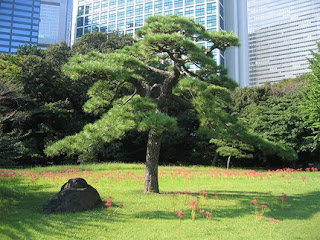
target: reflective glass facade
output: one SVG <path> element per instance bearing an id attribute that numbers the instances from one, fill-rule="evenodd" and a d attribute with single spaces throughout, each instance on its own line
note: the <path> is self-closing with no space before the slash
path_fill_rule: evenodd
<path id="1" fill-rule="evenodd" d="M 320 40 L 320 0 L 248 0 L 249 45 L 249 63 L 250 69 L 249 73 L 251 86 L 261 85 L 267 82 L 277 82 L 286 78 L 292 78 L 310 71 L 307 58 L 311 57 L 310 50 L 316 50 L 316 42 Z"/>
<path id="2" fill-rule="evenodd" d="M 70 39 L 72 12 L 73 4 L 72 0 L 47 0 L 45 1 L 41 1 L 40 10 L 40 18 L 41 20 L 39 25 L 39 29 L 38 46 L 44 48 L 52 44 L 58 43 L 62 41 L 65 41 L 70 44 L 71 39 Z"/>
<path id="3" fill-rule="evenodd" d="M 83 34 L 95 31 L 108 32 L 112 32 L 117 30 L 125 33 L 134 35 L 135 31 L 143 26 L 146 19 L 155 15 L 171 15 L 175 14 L 194 18 L 198 22 L 202 23 L 209 31 L 219 31 L 220 29 L 224 29 L 225 20 L 224 19 L 224 6 L 222 0 L 76 0 L 74 7 L 74 27 L 73 36 L 74 40 L 81 37 Z M 217 50 L 215 53 L 218 64 L 224 65 L 224 53 Z M 201 42 L 197 43 L 208 47 L 206 42 Z"/>
<path id="4" fill-rule="evenodd" d="M 40 0 L 0 0 L 0 53 L 14 53 L 20 45 L 29 44 L 37 44 L 38 40 L 39 25 L 40 15 Z"/>

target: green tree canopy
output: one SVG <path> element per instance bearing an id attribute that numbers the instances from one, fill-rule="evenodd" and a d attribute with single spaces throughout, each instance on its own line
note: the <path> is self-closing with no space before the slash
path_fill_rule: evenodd
<path id="1" fill-rule="evenodd" d="M 320 41 L 318 44 L 318 52 L 313 52 L 313 58 L 310 60 L 312 72 L 308 74 L 309 86 L 308 91 L 306 92 L 304 100 L 301 105 L 301 109 L 304 114 L 304 120 L 308 123 L 308 127 L 312 130 L 313 133 L 311 139 L 313 140 L 314 146 L 318 146 L 320 139 Z"/>
<path id="2" fill-rule="evenodd" d="M 174 131 L 177 125 L 176 119 L 169 114 L 168 109 L 171 102 L 175 102 L 187 108 L 195 108 L 199 115 L 200 123 L 210 121 L 206 116 L 207 111 L 198 106 L 203 102 L 208 102 L 209 107 L 219 114 L 219 109 L 215 110 L 226 98 L 230 98 L 228 89 L 224 86 L 234 87 L 234 82 L 226 76 L 226 71 L 213 60 L 213 49 L 219 49 L 223 51 L 228 47 L 240 45 L 235 34 L 223 31 L 217 32 L 209 32 L 200 24 L 189 18 L 173 15 L 175 16 L 156 16 L 148 18 L 146 25 L 138 31 L 135 44 L 122 50 L 107 54 L 94 52 L 83 55 L 75 55 L 64 68 L 64 72 L 75 81 L 91 81 L 92 85 L 88 92 L 90 98 L 84 106 L 84 110 L 91 113 L 102 114 L 101 119 L 84 127 L 83 131 L 73 136 L 68 137 L 50 146 L 46 150 L 47 155 L 55 155 L 67 152 L 71 154 L 80 151 L 89 152 L 101 143 L 123 137 L 128 130 L 135 129 L 142 131 L 149 131 L 147 147 L 146 162 L 145 192 L 159 192 L 158 177 L 158 162 L 162 136 L 165 131 Z M 211 45 L 208 49 L 196 43 L 198 41 L 206 41 Z M 196 72 L 191 70 L 190 65 L 202 70 Z M 157 75 L 157 78 L 151 78 L 152 74 Z M 214 84 L 221 84 L 221 87 Z"/>
<path id="3" fill-rule="evenodd" d="M 115 32 L 108 33 L 104 32 L 96 32 L 85 34 L 78 40 L 73 44 L 72 49 L 72 53 L 75 54 L 85 54 L 91 51 L 97 51 L 105 53 L 108 53 L 113 51 L 116 49 L 122 49 L 123 47 L 132 45 L 134 41 L 131 35 L 126 34 L 126 36 L 119 32 L 117 31 Z"/>

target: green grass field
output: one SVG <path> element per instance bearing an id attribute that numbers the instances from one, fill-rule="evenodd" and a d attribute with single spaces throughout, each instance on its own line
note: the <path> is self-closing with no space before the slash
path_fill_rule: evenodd
<path id="1" fill-rule="evenodd" d="M 97 165 L 65 166 L 16 170 L 0 170 L 0 239 L 117 239 L 121 240 L 126 239 L 262 239 L 320 239 L 319 229 L 320 217 L 320 172 L 296 172 L 286 171 L 270 172 L 266 171 L 230 170 L 202 167 L 160 167 L 159 176 L 161 194 L 143 194 L 143 187 L 144 165 L 134 164 L 95 164 Z M 52 196 L 59 191 L 63 183 L 73 177 L 83 177 L 90 184 L 97 189 L 101 197 L 105 202 L 111 195 L 114 205 L 108 208 L 103 205 L 92 210 L 80 213 L 70 213 L 47 215 L 42 213 L 43 204 Z M 191 218 L 191 207 L 189 203 L 193 200 L 197 202 L 197 212 L 193 221 Z M 212 213 L 211 219 L 199 213 L 200 209 Z M 261 205 L 268 205 L 263 217 L 257 215 L 262 212 Z M 177 215 L 178 210 L 183 211 L 184 216 L 180 221 Z M 287 194 L 287 202 L 279 199 L 283 194 Z M 198 193 L 202 190 L 208 193 L 208 198 Z M 253 199 L 258 199 L 256 214 Z M 270 221 L 270 217 L 280 221 L 280 223 Z M 191 191 L 187 194 L 182 192 Z"/>

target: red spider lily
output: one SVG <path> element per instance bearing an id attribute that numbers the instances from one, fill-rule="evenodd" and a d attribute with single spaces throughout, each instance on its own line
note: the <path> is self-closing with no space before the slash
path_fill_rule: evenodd
<path id="1" fill-rule="evenodd" d="M 184 213 L 182 211 L 178 211 L 178 218 L 180 218 L 184 217 Z"/>
<path id="2" fill-rule="evenodd" d="M 207 219 L 212 219 L 212 213 L 207 211 L 205 212 L 206 216 Z"/>
<path id="3" fill-rule="evenodd" d="M 208 192 L 205 190 L 199 190 L 199 194 L 206 197 L 208 196 Z"/>
<path id="4" fill-rule="evenodd" d="M 113 202 L 110 200 L 108 200 L 105 204 L 105 206 L 109 207 L 112 206 Z"/>
<path id="5" fill-rule="evenodd" d="M 192 207 L 192 208 L 196 208 L 198 204 L 196 201 L 192 200 L 190 204 Z"/>
<path id="6" fill-rule="evenodd" d="M 269 218 L 269 221 L 277 223 L 277 224 L 281 222 L 281 221 L 273 218 Z"/>
<path id="7" fill-rule="evenodd" d="M 258 202 L 258 200 L 257 199 L 253 199 L 252 202 L 252 203 L 257 204 Z"/>
<path id="8" fill-rule="evenodd" d="M 201 214 L 204 214 L 206 212 L 203 210 L 199 210 L 200 215 Z"/>
<path id="9" fill-rule="evenodd" d="M 262 205 L 261 207 L 263 210 L 268 208 L 268 206 L 266 205 Z"/>
<path id="10" fill-rule="evenodd" d="M 186 190 L 182 193 L 187 194 L 191 193 L 190 192 L 189 190 Z"/>

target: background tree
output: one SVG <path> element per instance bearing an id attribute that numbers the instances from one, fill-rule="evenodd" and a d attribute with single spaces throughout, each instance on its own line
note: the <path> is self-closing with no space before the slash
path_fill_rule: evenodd
<path id="1" fill-rule="evenodd" d="M 310 152 L 314 147 L 312 141 L 306 137 L 310 136 L 311 132 L 308 128 L 301 111 L 300 104 L 306 93 L 306 89 L 307 83 L 306 76 L 302 76 L 295 79 L 289 79 L 273 85 L 266 85 L 259 87 L 239 89 L 233 93 L 234 103 L 233 110 L 237 115 L 240 121 L 250 130 L 264 139 L 272 142 L 277 143 L 278 147 L 285 146 L 293 150 L 299 154 L 300 163 L 306 164 L 307 160 L 310 156 Z M 291 164 L 296 164 L 292 160 L 297 159 L 290 154 L 280 158 L 267 156 L 265 151 L 259 151 L 259 147 L 255 153 L 257 163 L 271 167 L 281 166 Z"/>
<path id="2" fill-rule="evenodd" d="M 83 131 L 73 136 L 68 137 L 47 148 L 46 152 L 49 156 L 63 152 L 73 153 L 87 151 L 113 139 L 123 137 L 127 131 L 135 128 L 142 131 L 149 131 L 148 137 L 146 159 L 145 192 L 159 192 L 158 177 L 158 162 L 162 139 L 164 131 L 172 131 L 176 129 L 177 123 L 174 117 L 169 116 L 169 105 L 173 101 L 190 108 L 200 99 L 197 95 L 210 97 L 227 94 L 227 89 L 223 87 L 218 87 L 206 81 L 205 76 L 217 75 L 212 79 L 222 78 L 229 80 L 222 69 L 216 65 L 211 52 L 218 48 L 224 51 L 227 47 L 239 45 L 238 38 L 232 33 L 222 32 L 209 32 L 200 24 L 188 18 L 176 16 L 155 16 L 148 19 L 145 26 L 137 33 L 137 42 L 132 47 L 128 47 L 124 50 L 106 55 L 93 53 L 73 57 L 65 69 L 65 73 L 74 79 L 89 78 L 93 80 L 93 85 L 88 91 L 90 99 L 85 105 L 85 111 L 96 113 L 106 109 L 112 104 L 112 108 L 97 121 L 84 127 Z M 207 50 L 194 41 L 207 41 L 213 45 Z M 196 74 L 189 70 L 190 63 L 204 70 Z M 159 79 L 145 78 L 152 73 L 158 75 Z M 193 84 L 200 92 L 188 91 Z M 133 95 L 122 97 L 131 91 Z"/>
<path id="3" fill-rule="evenodd" d="M 95 32 L 87 34 L 85 34 L 73 44 L 72 49 L 72 53 L 75 54 L 85 54 L 91 51 L 96 51 L 104 53 L 108 53 L 113 51 L 117 49 L 121 49 L 126 46 L 130 46 L 133 44 L 134 40 L 131 35 L 125 34 L 123 34 L 118 31 L 109 33 L 103 32 Z"/>
<path id="4" fill-rule="evenodd" d="M 318 44 L 318 52 L 313 52 L 313 58 L 310 60 L 312 72 L 307 75 L 309 82 L 309 86 L 301 105 L 301 110 L 303 114 L 305 120 L 308 125 L 308 127 L 312 132 L 308 139 L 313 142 L 313 146 L 312 151 L 316 150 L 319 146 L 320 138 L 320 41 Z M 319 157 L 317 161 L 320 161 Z"/>

